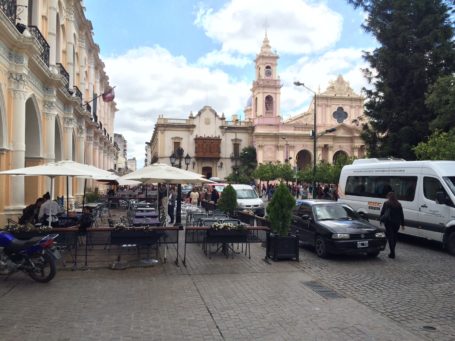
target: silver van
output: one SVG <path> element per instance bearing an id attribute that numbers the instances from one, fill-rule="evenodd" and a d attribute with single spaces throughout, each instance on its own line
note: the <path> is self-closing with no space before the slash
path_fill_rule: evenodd
<path id="1" fill-rule="evenodd" d="M 252 186 L 243 184 L 233 184 L 232 186 L 236 192 L 237 196 L 237 202 L 239 210 L 248 210 L 253 211 L 256 215 L 260 216 L 264 216 L 265 213 L 264 204 L 262 200 L 258 195 L 256 191 Z"/>

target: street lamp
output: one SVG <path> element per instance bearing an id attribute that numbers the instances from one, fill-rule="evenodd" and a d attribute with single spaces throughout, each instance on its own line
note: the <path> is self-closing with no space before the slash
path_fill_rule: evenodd
<path id="1" fill-rule="evenodd" d="M 314 94 L 314 122 L 312 135 L 313 139 L 313 198 L 315 197 L 316 189 L 316 179 L 315 181 L 316 175 L 316 148 L 317 134 L 316 113 L 316 102 L 317 96 L 316 92 L 311 89 L 303 83 L 295 80 L 294 85 L 297 86 L 302 86 L 309 91 Z"/>
<path id="2" fill-rule="evenodd" d="M 182 164 L 182 159 L 184 160 L 187 170 L 191 160 L 191 156 L 188 154 L 184 157 L 183 158 L 184 152 L 183 148 L 179 147 L 170 155 L 170 162 L 173 167 L 176 167 L 181 168 Z M 177 184 L 177 201 L 175 225 L 180 225 L 181 223 L 181 207 L 182 195 L 181 184 Z"/>

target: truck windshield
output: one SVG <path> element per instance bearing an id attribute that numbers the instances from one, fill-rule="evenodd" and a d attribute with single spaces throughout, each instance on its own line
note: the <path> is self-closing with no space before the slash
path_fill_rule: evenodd
<path id="1" fill-rule="evenodd" d="M 237 191 L 236 189 L 237 199 L 253 199 L 258 198 L 257 194 L 256 193 L 253 189 L 238 189 Z"/>
<path id="2" fill-rule="evenodd" d="M 443 178 L 447 184 L 451 191 L 453 196 L 455 196 L 455 176 L 450 176 L 452 177 L 443 177 Z"/>

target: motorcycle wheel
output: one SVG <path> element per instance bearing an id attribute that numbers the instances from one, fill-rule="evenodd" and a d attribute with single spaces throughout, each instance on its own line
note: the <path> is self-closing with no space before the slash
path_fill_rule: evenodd
<path id="1" fill-rule="evenodd" d="M 56 267 L 55 260 L 47 252 L 41 255 L 32 256 L 31 260 L 34 262 L 35 268 L 30 269 L 28 273 L 31 278 L 36 281 L 42 283 L 46 283 L 53 279 L 56 273 Z"/>

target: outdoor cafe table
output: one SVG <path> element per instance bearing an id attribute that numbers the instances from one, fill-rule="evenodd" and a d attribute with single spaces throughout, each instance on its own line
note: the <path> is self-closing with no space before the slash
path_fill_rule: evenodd
<path id="1" fill-rule="evenodd" d="M 208 226 L 190 226 L 186 227 L 185 226 L 184 251 L 183 263 L 186 268 L 186 252 L 187 244 L 194 243 L 204 243 L 204 239 L 207 235 L 207 231 L 212 228 Z M 267 233 L 271 232 L 269 228 L 265 226 L 247 226 L 246 229 L 248 231 L 248 235 L 246 239 L 246 243 L 248 244 L 252 242 L 260 242 L 264 241 L 258 237 L 260 232 Z M 249 245 L 246 246 L 249 247 Z"/>
<path id="2" fill-rule="evenodd" d="M 107 232 L 112 234 L 112 232 L 128 232 L 132 235 L 137 232 L 138 237 L 145 231 L 154 232 L 164 234 L 159 238 L 166 237 L 166 233 L 175 233 L 176 237 L 168 240 L 160 241 L 166 243 L 175 243 L 177 247 L 175 264 L 179 266 L 179 250 L 178 237 L 180 228 L 171 226 L 167 227 L 150 227 L 147 229 L 142 229 L 137 227 L 122 229 L 124 230 L 118 230 L 114 228 L 106 227 L 98 227 L 90 228 L 85 231 L 81 231 L 76 225 L 72 227 L 60 228 L 53 228 L 47 232 L 42 231 L 30 232 L 27 238 L 32 237 L 32 234 L 37 235 L 44 235 L 56 233 L 65 236 L 75 238 L 68 238 L 65 240 L 72 240 L 72 245 L 66 245 L 74 247 L 73 270 L 78 268 L 77 259 L 79 246 L 78 237 L 87 233 L 103 233 Z M 85 259 L 85 266 L 88 266 L 88 241 L 85 244 L 85 251 L 84 255 Z M 140 238 L 139 238 L 135 238 L 136 244 L 141 242 Z M 144 237 L 144 244 L 150 243 Z M 102 245 L 107 245 L 104 241 Z"/>

